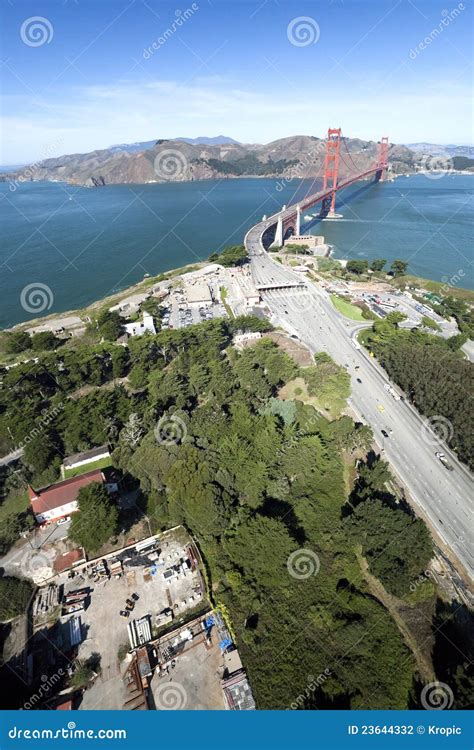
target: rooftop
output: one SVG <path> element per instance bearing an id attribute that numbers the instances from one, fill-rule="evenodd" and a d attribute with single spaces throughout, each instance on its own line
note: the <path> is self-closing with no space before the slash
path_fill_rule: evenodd
<path id="1" fill-rule="evenodd" d="M 104 483 L 104 476 L 100 470 L 95 470 L 76 477 L 71 478 L 45 488 L 36 491 L 30 486 L 28 486 L 28 492 L 32 507 L 35 514 L 40 514 L 54 509 L 72 502 L 77 499 L 78 492 L 83 487 L 95 482 Z"/>
<path id="2" fill-rule="evenodd" d="M 66 468 L 77 463 L 94 459 L 104 455 L 109 454 L 109 450 L 107 445 L 103 445 L 94 448 L 90 450 L 85 451 L 74 454 L 64 459 L 63 464 L 65 468 Z"/>

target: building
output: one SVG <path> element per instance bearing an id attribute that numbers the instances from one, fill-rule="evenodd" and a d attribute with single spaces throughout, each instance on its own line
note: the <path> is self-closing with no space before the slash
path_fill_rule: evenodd
<path id="1" fill-rule="evenodd" d="M 297 244 L 303 246 L 307 248 L 313 248 L 323 243 L 319 242 L 320 238 L 316 236 L 310 235 L 293 235 L 284 241 L 284 246 Z"/>
<path id="2" fill-rule="evenodd" d="M 209 305 L 213 303 L 212 294 L 209 285 L 205 282 L 196 282 L 192 284 L 186 285 L 186 291 L 187 301 L 190 306 L 195 305 Z"/>
<path id="3" fill-rule="evenodd" d="M 78 507 L 77 497 L 80 489 L 93 483 L 98 482 L 103 485 L 105 482 L 104 474 L 99 470 L 95 470 L 63 481 L 39 490 L 34 490 L 29 484 L 28 489 L 28 493 L 32 509 L 36 520 L 39 525 L 47 522 L 56 521 L 77 511 Z"/>
<path id="4" fill-rule="evenodd" d="M 140 336 L 147 332 L 154 334 L 156 334 L 156 331 L 152 315 L 144 311 L 142 321 L 138 321 L 126 324 L 123 327 L 129 336 Z"/>
<path id="5" fill-rule="evenodd" d="M 103 446 L 96 447 L 90 450 L 74 454 L 66 458 L 63 463 L 63 467 L 65 472 L 69 470 L 75 469 L 103 459 L 109 459 L 111 456 L 107 445 L 101 445 Z"/>
<path id="6" fill-rule="evenodd" d="M 226 679 L 222 679 L 221 683 L 224 695 L 226 708 L 230 710 L 255 710 L 256 707 L 252 692 L 245 671 L 242 669 L 235 672 Z"/>
<path id="7" fill-rule="evenodd" d="M 71 569 L 86 562 L 86 557 L 84 549 L 81 547 L 62 554 L 55 558 L 53 563 L 53 567 L 55 574 L 59 574 Z"/>

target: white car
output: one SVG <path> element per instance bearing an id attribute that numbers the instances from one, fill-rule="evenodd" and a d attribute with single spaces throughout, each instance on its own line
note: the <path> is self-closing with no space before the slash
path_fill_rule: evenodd
<path id="1" fill-rule="evenodd" d="M 70 516 L 65 516 L 67 517 L 63 517 L 57 520 L 56 524 L 59 525 L 65 524 L 66 523 L 70 521 Z"/>

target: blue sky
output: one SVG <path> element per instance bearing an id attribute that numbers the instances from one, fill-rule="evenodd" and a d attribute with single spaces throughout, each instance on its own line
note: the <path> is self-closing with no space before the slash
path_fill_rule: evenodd
<path id="1" fill-rule="evenodd" d="M 469 2 L 406 0 L 329 0 L 300 2 L 287 0 L 177 0 L 173 2 L 148 0 L 2 0 L 3 141 L 0 164 L 24 163 L 62 154 L 88 151 L 118 143 L 169 137 L 225 134 L 244 142 L 265 142 L 296 134 L 324 135 L 327 128 L 341 126 L 346 136 L 376 139 L 387 133 L 394 142 L 470 143 L 472 139 L 470 30 L 473 16 Z M 39 30 L 34 31 L 34 17 L 40 17 Z"/>

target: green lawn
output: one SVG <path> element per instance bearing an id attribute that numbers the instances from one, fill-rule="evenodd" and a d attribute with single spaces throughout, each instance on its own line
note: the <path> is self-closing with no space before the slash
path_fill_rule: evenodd
<path id="1" fill-rule="evenodd" d="M 65 480 L 97 469 L 103 469 L 111 466 L 111 459 L 106 457 L 98 460 L 94 462 L 86 464 L 82 466 L 69 469 L 65 469 Z"/>
<path id="2" fill-rule="evenodd" d="M 23 512 L 29 507 L 29 500 L 28 493 L 26 492 L 19 495 L 12 495 L 5 500 L 0 506 L 0 522 L 10 515 L 13 514 L 18 514 Z"/>
<path id="3" fill-rule="evenodd" d="M 336 295 L 331 295 L 331 300 L 335 308 L 343 315 L 348 318 L 352 320 L 365 322 L 365 318 L 363 317 L 362 312 L 360 308 L 342 299 Z"/>

